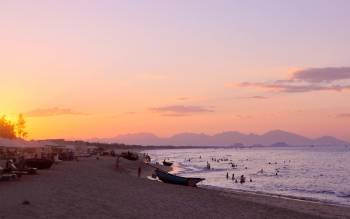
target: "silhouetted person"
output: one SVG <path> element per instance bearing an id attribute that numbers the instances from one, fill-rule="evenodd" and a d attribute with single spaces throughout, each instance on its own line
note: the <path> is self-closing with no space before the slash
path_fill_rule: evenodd
<path id="1" fill-rule="evenodd" d="M 240 180 L 241 185 L 242 184 L 245 183 L 245 179 L 244 175 L 241 175 Z"/>
<path id="2" fill-rule="evenodd" d="M 142 176 L 141 175 L 141 166 L 139 166 L 138 169 L 138 177 Z"/>
<path id="3" fill-rule="evenodd" d="M 118 170 L 119 166 L 119 158 L 121 157 L 117 156 L 116 163 L 116 167 Z"/>

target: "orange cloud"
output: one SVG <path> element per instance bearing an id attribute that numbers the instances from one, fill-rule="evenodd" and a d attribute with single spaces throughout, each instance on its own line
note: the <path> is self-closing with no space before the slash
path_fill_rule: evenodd
<path id="1" fill-rule="evenodd" d="M 51 108 L 48 108 L 44 109 L 38 108 L 40 109 L 35 109 L 31 111 L 25 113 L 23 114 L 27 117 L 48 117 L 52 116 L 69 115 L 86 115 L 86 114 L 81 112 L 77 112 L 71 109 L 67 108 L 64 108 L 55 107 Z"/>

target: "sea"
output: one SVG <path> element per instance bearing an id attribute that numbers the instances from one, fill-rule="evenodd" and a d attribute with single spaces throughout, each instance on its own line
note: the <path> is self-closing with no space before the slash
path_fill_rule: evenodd
<path id="1" fill-rule="evenodd" d="M 197 185 L 203 187 L 209 187 L 218 189 L 254 192 L 313 200 L 330 203 L 350 206 L 350 147 L 286 147 L 272 148 L 265 147 L 263 148 L 217 148 L 148 150 L 143 152 L 150 154 L 153 163 L 157 162 L 161 163 L 164 159 L 168 161 L 174 162 L 172 173 L 180 176 L 205 178 L 206 179 Z M 246 182 L 240 184 L 240 177 L 244 175 Z M 210 169 L 207 168 L 207 163 L 210 163 Z"/>

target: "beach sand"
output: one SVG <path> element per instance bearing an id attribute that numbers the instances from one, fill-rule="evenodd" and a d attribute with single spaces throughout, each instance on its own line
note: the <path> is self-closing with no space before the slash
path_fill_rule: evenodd
<path id="1" fill-rule="evenodd" d="M 239 192 L 226 192 L 207 189 L 172 185 L 144 178 L 152 172 L 152 168 L 136 162 L 120 159 L 120 165 L 118 169 L 115 168 L 115 158 L 107 157 L 101 157 L 100 161 L 93 158 L 84 158 L 79 161 L 64 162 L 54 165 L 52 169 L 40 171 L 38 176 L 23 176 L 19 181 L 5 182 L 0 182 L 0 218 L 11 218 L 15 219 L 26 218 L 270 218 L 350 218 L 350 208 L 313 202 Z M 142 178 L 136 178 L 138 165 L 142 165 Z M 30 205 L 22 205 L 23 201 L 29 201 Z"/>

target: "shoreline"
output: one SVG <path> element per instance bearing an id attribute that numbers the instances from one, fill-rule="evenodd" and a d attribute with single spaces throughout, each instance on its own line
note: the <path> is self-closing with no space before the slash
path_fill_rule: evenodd
<path id="1" fill-rule="evenodd" d="M 266 199 L 268 199 L 271 205 L 277 207 L 281 207 L 293 210 L 295 210 L 295 206 L 291 207 L 287 205 L 292 202 L 302 209 L 302 212 L 307 213 L 316 214 L 319 212 L 314 212 L 314 207 L 319 208 L 325 208 L 344 209 L 345 212 L 349 210 L 349 213 L 344 213 L 344 218 L 350 218 L 350 210 L 350 206 L 345 204 L 330 202 L 312 198 L 301 197 L 289 195 L 282 195 L 270 193 L 255 191 L 250 191 L 233 189 L 214 186 L 206 185 L 197 186 L 198 190 L 213 192 L 213 191 L 218 194 L 222 194 L 226 196 L 237 198 L 237 197 L 248 196 L 245 200 L 266 204 Z M 146 176 L 141 177 L 150 181 L 165 184 L 159 180 L 150 178 L 150 176 L 154 169 L 150 168 L 152 170 L 148 169 Z M 176 169 L 180 168 L 182 167 L 176 166 L 176 168 L 170 167 L 166 167 L 162 165 L 158 165 L 158 168 L 164 168 L 162 169 L 168 172 L 171 173 Z M 306 209 L 303 209 L 304 205 L 311 206 L 311 208 L 306 206 Z M 136 174 L 129 174 L 135 178 Z M 278 203 L 282 200 L 282 202 L 288 204 L 282 204 Z M 343 218 L 342 216 L 339 218 Z"/>
<path id="2" fill-rule="evenodd" d="M 197 186 L 204 188 L 218 191 L 231 192 L 239 192 L 251 194 L 264 195 L 275 197 L 283 197 L 289 199 L 303 201 L 308 201 L 312 202 L 332 205 L 346 207 L 350 207 L 349 199 L 339 196 L 335 193 L 332 194 L 332 196 L 328 195 L 322 197 L 322 195 L 317 194 L 299 193 L 301 194 L 289 192 L 279 193 L 279 191 L 266 191 L 250 190 L 240 189 L 229 187 L 222 187 L 215 184 L 210 185 L 206 184 L 206 185 L 201 184 Z M 188 167 L 180 162 L 181 163 L 176 163 L 175 171 L 170 172 L 174 174 L 178 174 L 181 176 L 182 171 L 188 169 Z M 192 175 L 190 171 L 183 171 L 187 176 Z M 192 174 L 197 174 L 194 171 Z M 205 178 L 205 175 L 200 175 Z M 147 152 L 146 150 L 142 152 Z"/>
<path id="3" fill-rule="evenodd" d="M 345 207 L 350 209 L 350 205 L 334 202 L 326 200 L 322 200 L 314 198 L 308 197 L 293 196 L 291 195 L 277 194 L 265 192 L 257 191 L 251 191 L 235 189 L 226 188 L 208 185 L 200 185 L 199 188 L 217 191 L 219 192 L 223 192 L 237 194 L 241 194 L 252 195 L 270 197 L 274 198 L 278 198 L 296 201 L 305 202 L 309 202 L 317 204 L 321 204 L 330 205 L 337 207 Z"/>
<path id="4" fill-rule="evenodd" d="M 329 200 L 325 200 L 309 197 L 296 196 L 283 194 L 271 193 L 260 191 L 252 191 L 239 189 L 227 188 L 217 186 L 207 185 L 199 185 L 200 188 L 212 190 L 225 192 L 230 193 L 239 193 L 257 195 L 273 197 L 278 198 L 282 198 L 299 201 L 303 201 L 316 203 L 321 204 L 331 205 L 350 208 L 350 205 L 345 204 Z"/>
<path id="5" fill-rule="evenodd" d="M 254 200 L 259 203 L 261 202 L 265 203 L 265 198 L 274 203 L 271 204 L 275 205 L 282 200 L 286 202 L 293 202 L 297 203 L 301 205 L 314 205 L 327 207 L 334 208 L 344 208 L 350 210 L 350 205 L 343 204 L 314 198 L 305 197 L 301 197 L 289 195 L 278 194 L 256 191 L 251 191 L 235 189 L 221 187 L 208 185 L 199 185 L 198 188 L 203 190 L 214 191 L 219 193 L 223 193 L 228 196 L 240 196 L 244 195 L 257 200 Z M 153 179 L 147 178 L 152 181 L 158 181 Z M 350 213 L 349 215 L 345 218 L 350 218 Z M 305 212 L 310 213 L 307 209 Z M 289 206 L 282 206 L 287 208 Z M 173 171 L 169 171 L 170 173 Z M 180 168 L 182 167 L 177 167 Z M 250 200 L 252 199 L 247 199 Z"/>
<path id="6" fill-rule="evenodd" d="M 240 193 L 249 194 L 260 195 L 279 198 L 284 198 L 299 201 L 305 201 L 317 203 L 322 204 L 332 205 L 342 207 L 346 207 L 350 208 L 350 205 L 345 204 L 329 200 L 325 200 L 309 197 L 298 196 L 282 194 L 272 193 L 260 191 L 253 191 L 238 189 L 221 187 L 217 186 L 209 185 L 198 185 L 199 188 L 207 189 L 212 190 L 230 193 Z M 168 172 L 177 175 L 179 168 L 181 172 L 181 167 L 179 166 L 175 166 L 177 167 Z"/>
<path id="7" fill-rule="evenodd" d="M 328 200 L 324 200 L 310 197 L 306 197 L 289 195 L 281 194 L 271 193 L 260 191 L 253 191 L 238 189 L 228 188 L 216 186 L 208 185 L 199 185 L 196 187 L 203 189 L 212 190 L 220 192 L 223 192 L 237 194 L 237 193 L 242 194 L 265 196 L 277 198 L 283 198 L 298 201 L 312 202 L 313 203 L 331 205 L 341 207 L 345 207 L 350 208 L 350 205 L 348 205 Z M 176 167 L 169 170 L 168 172 L 172 174 L 177 174 L 179 169 L 181 170 L 181 167 L 177 165 Z"/>

